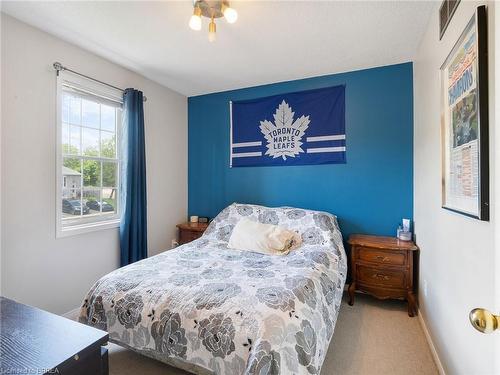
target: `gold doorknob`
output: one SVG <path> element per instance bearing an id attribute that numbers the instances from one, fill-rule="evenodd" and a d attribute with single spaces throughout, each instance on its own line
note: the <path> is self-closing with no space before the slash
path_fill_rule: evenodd
<path id="1" fill-rule="evenodd" d="M 475 308 L 470 312 L 469 317 L 471 323 L 474 328 L 479 331 L 483 333 L 491 333 L 496 330 L 500 329 L 500 317 L 493 314 L 489 311 L 485 309 L 481 308 Z"/>

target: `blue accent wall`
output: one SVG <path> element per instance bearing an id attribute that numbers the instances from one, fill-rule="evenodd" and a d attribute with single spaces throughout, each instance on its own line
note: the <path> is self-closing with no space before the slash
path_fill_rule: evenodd
<path id="1" fill-rule="evenodd" d="M 413 75 L 411 63 L 394 65 L 266 85 L 192 97 L 188 98 L 188 137 L 189 173 L 188 214 L 213 217 L 232 202 L 251 203 L 272 206 L 292 206 L 327 211 L 337 215 L 344 236 L 354 233 L 366 233 L 384 235 L 394 235 L 397 227 L 403 217 L 413 219 Z M 346 130 L 347 164 L 339 164 L 273 167 L 259 167 L 229 168 L 229 138 L 230 132 L 229 101 L 249 99 L 284 93 L 332 86 L 346 84 Z"/>

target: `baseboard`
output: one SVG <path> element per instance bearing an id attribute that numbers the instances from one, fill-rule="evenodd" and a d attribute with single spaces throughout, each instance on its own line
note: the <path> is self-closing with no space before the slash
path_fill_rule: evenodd
<path id="1" fill-rule="evenodd" d="M 62 316 L 71 320 L 75 320 L 76 321 L 79 315 L 81 308 L 79 307 L 76 308 L 63 314 L 62 315 Z"/>
<path id="2" fill-rule="evenodd" d="M 446 373 L 439 357 L 431 336 L 427 327 L 427 325 L 420 310 L 419 310 L 417 315 L 421 326 L 423 330 L 432 355 L 440 375 L 446 375 Z"/>

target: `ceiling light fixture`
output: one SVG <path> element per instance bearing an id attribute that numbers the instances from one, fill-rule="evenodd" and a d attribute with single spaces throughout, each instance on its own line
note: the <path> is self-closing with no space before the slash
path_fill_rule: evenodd
<path id="1" fill-rule="evenodd" d="M 228 6 L 226 2 L 225 4 L 223 1 L 221 8 L 223 14 L 228 23 L 232 24 L 235 23 L 238 17 L 237 11 L 234 9 Z"/>
<path id="2" fill-rule="evenodd" d="M 190 28 L 197 31 L 201 30 L 201 23 L 202 16 L 210 18 L 208 40 L 213 43 L 216 39 L 216 25 L 214 19 L 224 17 L 228 23 L 232 24 L 237 21 L 238 16 L 237 11 L 229 6 L 229 2 L 225 0 L 222 1 L 218 0 L 193 0 L 193 4 L 194 8 L 193 13 L 189 21 Z"/>
<path id="3" fill-rule="evenodd" d="M 214 21 L 214 18 L 212 17 L 211 21 L 209 24 L 209 31 L 208 38 L 209 42 L 214 42 L 216 39 L 216 25 Z"/>
<path id="4" fill-rule="evenodd" d="M 201 9 L 197 6 L 195 6 L 194 9 L 193 14 L 190 19 L 189 24 L 190 28 L 197 31 L 201 30 L 202 23 L 201 18 Z"/>

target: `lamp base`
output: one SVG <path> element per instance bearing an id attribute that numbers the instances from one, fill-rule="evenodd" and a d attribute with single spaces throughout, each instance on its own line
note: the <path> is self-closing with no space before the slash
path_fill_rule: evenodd
<path id="1" fill-rule="evenodd" d="M 227 5 L 227 1 L 213 0 L 193 0 L 194 6 L 198 6 L 201 10 L 202 15 L 208 18 L 220 18 L 224 16 L 222 10 L 223 4 Z"/>

